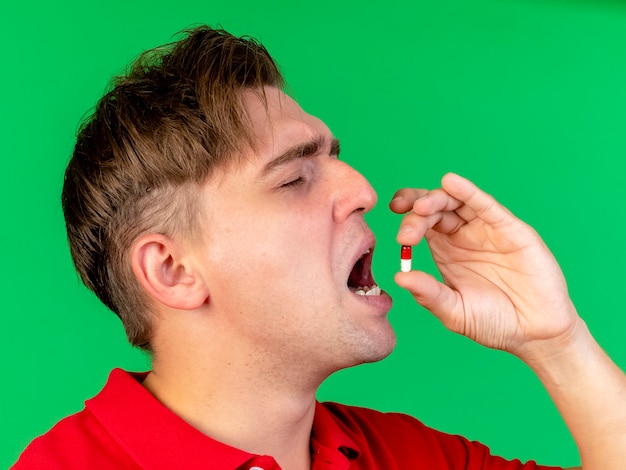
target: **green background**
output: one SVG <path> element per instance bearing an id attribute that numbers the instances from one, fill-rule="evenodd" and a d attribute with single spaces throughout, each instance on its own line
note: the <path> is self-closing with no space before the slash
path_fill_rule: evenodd
<path id="1" fill-rule="evenodd" d="M 379 240 L 374 266 L 377 280 L 395 299 L 391 318 L 398 335 L 398 349 L 385 361 L 336 373 L 321 389 L 319 398 L 410 413 L 433 427 L 485 442 L 497 454 L 565 466 L 579 463 L 575 446 L 543 388 L 525 365 L 506 353 L 491 351 L 449 332 L 394 285 L 392 277 L 398 266 L 398 248 L 394 239 L 400 219 L 389 212 L 385 204 L 399 186 L 435 187 L 443 173 L 452 170 L 472 178 L 540 232 L 562 264 L 575 302 L 597 339 L 622 368 L 626 365 L 624 294 L 624 158 L 626 147 L 626 4 L 607 1 L 349 1 L 232 1 L 225 3 L 203 0 L 4 2 L 0 8 L 2 67 L 0 94 L 2 241 L 2 327 L 0 331 L 0 469 L 9 466 L 31 439 L 47 430 L 61 417 L 81 409 L 83 401 L 98 392 L 112 367 L 146 370 L 148 359 L 127 345 L 120 322 L 80 285 L 69 258 L 59 201 L 62 178 L 80 118 L 95 104 L 110 78 L 141 51 L 169 41 L 174 33 L 193 24 L 207 23 L 259 38 L 279 61 L 299 103 L 308 111 L 321 117 L 342 141 L 342 157 L 366 175 L 379 192 L 380 204 L 368 217 Z M 422 245 L 414 256 L 414 266 L 434 270 L 427 251 Z"/>

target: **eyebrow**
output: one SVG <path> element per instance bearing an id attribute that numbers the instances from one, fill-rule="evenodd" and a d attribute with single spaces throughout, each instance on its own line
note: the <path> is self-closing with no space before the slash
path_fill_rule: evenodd
<path id="1" fill-rule="evenodd" d="M 327 139 L 321 136 L 293 146 L 266 164 L 262 171 L 262 176 L 266 175 L 278 167 L 283 166 L 294 160 L 317 155 L 326 145 Z M 335 138 L 330 138 L 330 155 L 338 156 L 340 152 L 340 145 L 339 140 Z"/>

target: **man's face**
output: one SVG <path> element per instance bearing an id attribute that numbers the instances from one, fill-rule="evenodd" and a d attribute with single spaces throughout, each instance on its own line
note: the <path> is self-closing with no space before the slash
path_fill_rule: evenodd
<path id="1" fill-rule="evenodd" d="M 267 109 L 255 93 L 247 92 L 245 97 L 257 141 L 256 150 L 246 155 L 242 164 L 213 178 L 203 189 L 203 222 L 206 230 L 204 242 L 196 253 L 201 259 L 210 294 L 209 305 L 221 338 L 228 338 L 235 354 L 246 354 L 260 361 L 320 374 L 320 378 L 338 369 L 383 358 L 391 351 L 395 343 L 395 336 L 387 320 L 387 313 L 391 306 L 391 298 L 384 292 L 374 295 L 358 295 L 358 287 L 374 287 L 370 269 L 374 238 L 362 216 L 376 204 L 376 194 L 364 177 L 337 157 L 338 145 L 329 130 L 320 120 L 305 113 L 293 100 L 277 89 L 266 87 Z"/>

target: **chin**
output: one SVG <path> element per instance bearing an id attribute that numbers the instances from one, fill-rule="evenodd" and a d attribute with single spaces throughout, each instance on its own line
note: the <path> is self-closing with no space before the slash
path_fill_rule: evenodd
<path id="1" fill-rule="evenodd" d="M 361 364 L 377 362 L 382 360 L 389 356 L 395 348 L 396 342 L 396 337 L 394 332 L 390 329 L 386 334 L 375 338 L 370 338 L 369 341 L 365 341 L 359 345 L 358 350 L 355 355 L 355 359 L 353 363 L 347 366 L 348 367 L 355 366 Z"/>
<path id="2" fill-rule="evenodd" d="M 394 333 L 393 339 L 389 340 L 385 347 L 381 348 L 376 351 L 372 351 L 372 354 L 364 362 L 368 363 L 375 362 L 379 361 L 384 359 L 390 355 L 394 349 L 396 344 L 396 338 Z"/>

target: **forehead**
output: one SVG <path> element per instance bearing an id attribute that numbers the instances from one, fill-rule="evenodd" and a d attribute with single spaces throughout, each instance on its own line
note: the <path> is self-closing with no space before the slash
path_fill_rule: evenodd
<path id="1" fill-rule="evenodd" d="M 244 100 L 252 128 L 252 133 L 255 144 L 255 154 L 263 159 L 270 159 L 292 146 L 322 137 L 330 137 L 330 132 L 326 125 L 319 119 L 307 113 L 290 97 L 280 90 L 274 87 L 265 87 L 263 91 L 265 98 L 261 98 L 259 91 L 244 91 Z"/>

